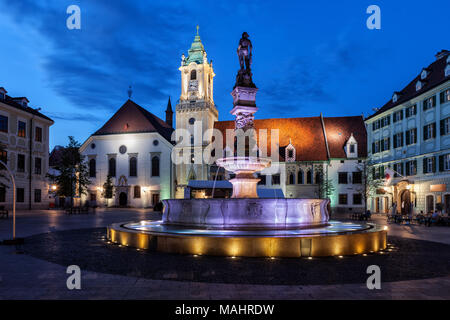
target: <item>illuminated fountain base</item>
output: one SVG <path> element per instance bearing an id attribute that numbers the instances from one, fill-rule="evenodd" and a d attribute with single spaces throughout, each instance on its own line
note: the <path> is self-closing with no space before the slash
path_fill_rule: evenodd
<path id="1" fill-rule="evenodd" d="M 211 230 L 195 228 L 189 228 L 173 225 L 167 225 L 160 221 L 141 221 L 134 223 L 122 223 L 111 225 L 108 229 L 108 239 L 113 242 L 132 247 L 170 253 L 200 255 L 231 256 L 262 257 L 303 257 L 349 255 L 360 254 L 379 251 L 386 248 L 387 242 L 387 228 L 368 223 L 347 223 L 335 221 L 329 221 L 328 226 L 306 229 L 274 230 Z"/>

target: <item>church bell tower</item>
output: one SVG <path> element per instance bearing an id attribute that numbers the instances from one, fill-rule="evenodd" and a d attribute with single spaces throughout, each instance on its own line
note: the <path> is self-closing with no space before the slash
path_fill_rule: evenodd
<path id="1" fill-rule="evenodd" d="M 203 159 L 202 155 L 205 148 L 211 141 L 212 137 L 205 137 L 204 134 L 207 130 L 214 128 L 214 122 L 218 120 L 218 112 L 214 104 L 213 93 L 214 74 L 212 61 L 207 61 L 207 55 L 199 35 L 199 28 L 197 25 L 197 33 L 186 57 L 183 53 L 181 60 L 181 65 L 179 69 L 181 73 L 181 93 L 179 101 L 176 107 L 176 129 L 185 129 L 189 131 L 190 135 L 189 146 L 179 147 L 175 147 L 175 152 L 186 154 L 190 155 L 191 163 L 184 163 L 176 166 L 176 170 L 177 188 L 176 197 L 181 199 L 184 195 L 184 190 L 190 180 L 208 180 L 208 172 L 209 168 L 208 164 L 203 163 Z M 194 129 L 201 127 L 201 135 L 197 134 Z M 202 159 L 202 164 L 194 163 L 194 159 Z"/>

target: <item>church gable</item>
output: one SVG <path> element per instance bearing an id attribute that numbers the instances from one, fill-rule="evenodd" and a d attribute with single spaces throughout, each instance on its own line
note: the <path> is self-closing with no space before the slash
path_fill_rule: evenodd
<path id="1" fill-rule="evenodd" d="M 96 135 L 120 134 L 129 133 L 157 132 L 167 140 L 171 142 L 171 134 L 173 130 L 170 125 L 132 101 L 128 100 L 98 131 L 93 134 Z"/>

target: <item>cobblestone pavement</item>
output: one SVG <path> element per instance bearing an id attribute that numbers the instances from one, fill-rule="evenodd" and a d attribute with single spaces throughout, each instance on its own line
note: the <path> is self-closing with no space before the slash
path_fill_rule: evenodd
<path id="1" fill-rule="evenodd" d="M 14 247 L 0 245 L 0 299 L 450 299 L 450 276 L 428 279 L 391 282 L 382 283 L 382 290 L 368 290 L 365 284 L 314 285 L 268 285 L 224 284 L 145 279 L 141 278 L 82 271 L 81 290 L 68 290 L 66 286 L 66 267 L 18 253 Z M 75 229 L 104 227 L 113 222 L 158 218 L 157 214 L 137 209 L 124 210 L 112 209 L 105 211 L 99 209 L 95 215 L 69 215 L 56 211 L 19 212 L 17 216 L 17 236 L 23 237 L 46 232 Z M 445 243 L 450 245 L 450 227 L 399 226 L 390 224 L 389 234 L 397 236 Z M 12 219 L 4 220 L 0 219 L 0 239 L 11 238 Z M 386 220 L 382 217 L 374 217 L 375 221 L 384 224 Z"/>

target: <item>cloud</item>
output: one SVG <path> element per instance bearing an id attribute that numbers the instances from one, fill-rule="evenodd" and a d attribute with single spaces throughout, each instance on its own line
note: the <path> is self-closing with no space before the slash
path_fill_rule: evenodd
<path id="1" fill-rule="evenodd" d="M 38 32 L 48 43 L 42 45 L 42 64 L 47 85 L 76 106 L 85 109 L 101 109 L 114 110 L 125 101 L 128 85 L 132 84 L 134 93 L 141 101 L 152 103 L 166 99 L 171 88 L 178 85 L 178 75 L 175 61 L 179 61 L 179 51 L 177 46 L 186 42 L 179 38 L 184 34 L 179 30 L 192 30 L 192 25 L 186 26 L 186 15 L 189 11 L 182 2 L 172 1 L 168 2 L 154 1 L 145 4 L 141 3 L 106 1 L 81 1 L 79 5 L 81 9 L 81 30 L 68 30 L 65 25 L 67 4 L 58 1 L 40 2 L 28 0 L 4 3 L 2 7 L 7 7 L 22 28 Z"/>
<path id="2" fill-rule="evenodd" d="M 100 122 L 104 120 L 103 118 L 91 114 L 81 113 L 60 113 L 52 112 L 47 114 L 49 117 L 55 120 L 75 121 L 88 122 Z"/>

